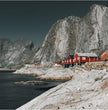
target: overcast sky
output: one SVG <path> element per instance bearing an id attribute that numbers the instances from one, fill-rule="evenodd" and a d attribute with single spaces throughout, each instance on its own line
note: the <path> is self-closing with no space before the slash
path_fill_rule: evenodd
<path id="1" fill-rule="evenodd" d="M 52 1 L 34 1 L 30 2 L 25 1 L 21 2 L 14 2 L 10 1 L 4 2 L 0 1 L 0 38 L 8 38 L 12 40 L 16 40 L 20 38 L 26 38 L 32 40 L 36 46 L 37 46 L 41 45 L 45 37 L 52 25 L 53 24 L 59 19 L 70 16 L 77 16 L 82 17 L 86 15 L 89 10 L 91 5 L 94 4 L 102 4 L 106 6 L 108 6 L 108 2 L 107 1 L 101 2 L 87 2 L 79 1 L 81 2 L 69 1 L 58 1 L 60 2 L 55 1 L 51 2 Z"/>

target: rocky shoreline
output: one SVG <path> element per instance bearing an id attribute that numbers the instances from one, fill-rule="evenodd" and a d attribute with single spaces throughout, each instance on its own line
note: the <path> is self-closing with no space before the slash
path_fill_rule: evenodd
<path id="1" fill-rule="evenodd" d="M 108 74 L 107 70 L 108 66 L 108 62 L 104 63 L 86 63 L 85 65 L 72 67 L 70 68 L 34 68 L 35 71 L 34 72 L 35 75 L 41 75 L 37 77 L 41 79 L 58 79 L 58 80 L 66 78 L 70 81 L 68 81 L 57 86 L 51 89 L 39 96 L 32 100 L 26 104 L 18 108 L 17 110 L 31 110 L 35 109 L 42 110 L 49 109 L 53 110 L 60 109 L 58 110 L 72 109 L 70 110 L 77 109 L 99 109 L 101 108 L 103 110 L 107 108 L 108 108 L 107 101 L 108 103 L 108 94 L 107 96 L 108 88 Z M 26 70 L 29 73 L 23 73 L 24 68 L 21 69 L 16 71 L 14 74 L 18 74 L 20 71 L 20 74 L 29 74 L 31 73 L 29 72 L 33 72 L 33 68 L 26 68 Z M 37 73 L 36 71 L 37 69 Z"/>
<path id="2" fill-rule="evenodd" d="M 74 73 L 74 78 L 71 80 L 59 85 L 58 86 L 51 89 L 39 96 L 27 103 L 17 109 L 18 110 L 32 110 L 34 109 L 43 110 L 47 109 L 52 110 L 60 109 L 58 110 L 72 110 L 76 109 L 80 110 L 87 109 L 99 109 L 103 110 L 108 109 L 108 104 L 107 106 L 108 98 L 108 71 L 107 73 L 105 68 L 104 70 L 95 70 L 87 71 L 85 72 L 80 74 Z"/>
<path id="3" fill-rule="evenodd" d="M 55 80 L 62 80 L 64 79 L 69 80 L 73 79 L 75 74 L 82 74 L 82 73 L 90 71 L 94 69 L 95 70 L 101 70 L 106 69 L 107 72 L 108 70 L 108 62 L 92 62 L 88 63 L 83 64 L 85 65 L 80 66 L 76 66 L 68 68 L 65 68 L 65 69 L 61 67 L 57 68 L 59 67 L 54 68 L 56 67 L 46 68 L 42 68 L 30 67 L 26 67 L 26 66 L 20 69 L 15 71 L 15 72 L 12 73 L 16 74 L 22 74 L 31 75 L 37 78 L 41 79 L 45 79 L 48 80 L 46 79 Z"/>
<path id="4" fill-rule="evenodd" d="M 43 79 L 48 80 L 46 79 L 53 80 L 66 80 L 64 79 L 69 80 L 73 78 L 73 73 L 71 69 L 70 68 L 66 69 L 62 68 L 37 68 L 31 67 L 33 68 L 29 68 L 23 67 L 25 68 L 21 68 L 21 69 L 14 72 L 12 73 L 15 74 L 22 74 L 31 75 L 42 80 L 42 79 L 45 80 Z"/>
<path id="5" fill-rule="evenodd" d="M 44 84 L 44 81 L 37 81 L 33 80 L 35 81 L 26 81 L 14 82 L 14 84 L 21 85 L 39 85 Z"/>

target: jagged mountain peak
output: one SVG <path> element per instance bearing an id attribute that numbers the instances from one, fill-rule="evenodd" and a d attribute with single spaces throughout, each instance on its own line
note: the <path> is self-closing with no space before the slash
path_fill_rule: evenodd
<path id="1" fill-rule="evenodd" d="M 99 8 L 103 9 L 108 8 L 104 5 L 96 4 L 94 4 L 90 7 L 90 10 L 100 9 Z"/>

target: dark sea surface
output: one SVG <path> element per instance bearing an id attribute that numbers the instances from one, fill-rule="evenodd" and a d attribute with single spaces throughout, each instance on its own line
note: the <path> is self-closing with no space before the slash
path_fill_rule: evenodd
<path id="1" fill-rule="evenodd" d="M 40 80 L 35 78 L 35 77 L 28 75 L 22 75 L 12 74 L 12 72 L 6 71 L 0 71 L 0 110 L 5 109 L 15 109 L 26 103 L 31 100 L 37 96 L 38 96 L 49 89 L 53 87 L 57 86 L 57 85 L 62 83 L 66 81 L 62 80 L 60 81 L 50 80 L 43 80 L 44 82 L 43 84 L 37 85 L 24 85 L 16 84 L 13 82 L 27 81 L 31 81 L 33 80 L 38 81 Z"/>

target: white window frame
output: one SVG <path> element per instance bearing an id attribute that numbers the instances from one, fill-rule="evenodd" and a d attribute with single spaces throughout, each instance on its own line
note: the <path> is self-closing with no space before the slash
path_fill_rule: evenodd
<path id="1" fill-rule="evenodd" d="M 80 57 L 78 57 L 77 60 L 80 60 Z"/>
<path id="2" fill-rule="evenodd" d="M 71 58 L 70 61 L 71 63 Z"/>
<path id="3" fill-rule="evenodd" d="M 86 60 L 86 57 L 82 57 L 82 60 Z"/>

